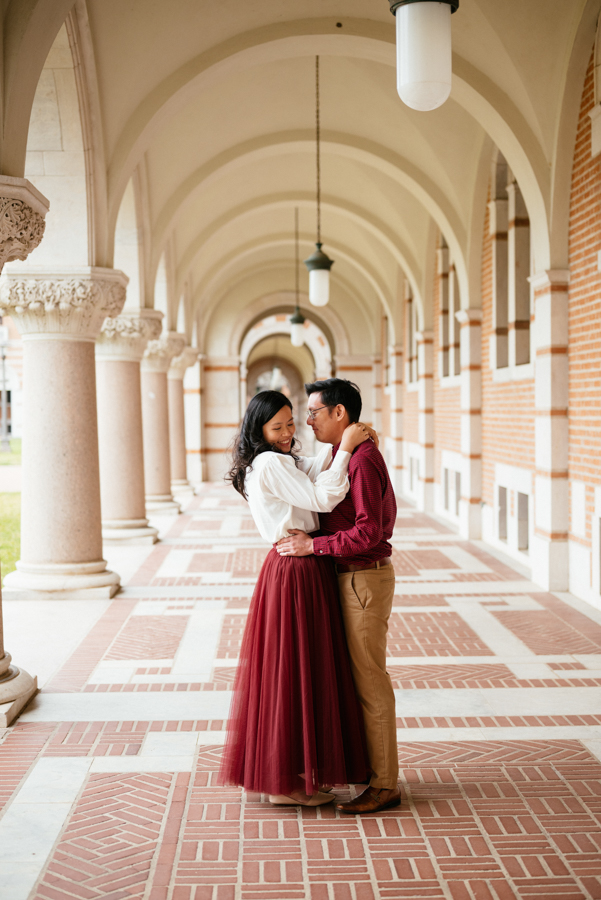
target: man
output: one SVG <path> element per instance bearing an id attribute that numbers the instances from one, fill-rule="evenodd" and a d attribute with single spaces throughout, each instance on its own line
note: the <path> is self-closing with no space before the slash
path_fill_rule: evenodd
<path id="1" fill-rule="evenodd" d="M 350 489 L 346 497 L 330 514 L 320 514 L 320 537 L 313 538 L 297 530 L 279 543 L 277 549 L 282 555 L 303 556 L 312 554 L 333 556 L 336 563 L 341 604 L 356 690 L 362 706 L 372 775 L 367 789 L 354 800 L 336 805 L 344 813 L 371 813 L 399 805 L 398 768 L 395 699 L 390 677 L 386 671 L 386 638 L 395 585 L 395 574 L 390 560 L 392 549 L 389 542 L 396 518 L 396 500 L 383 457 L 373 442 L 367 441 L 355 449 L 349 464 Z M 335 456 L 346 426 L 360 419 L 362 403 L 359 389 L 349 381 L 332 378 L 305 385 L 308 398 L 308 420 L 318 441 L 332 444 Z"/>

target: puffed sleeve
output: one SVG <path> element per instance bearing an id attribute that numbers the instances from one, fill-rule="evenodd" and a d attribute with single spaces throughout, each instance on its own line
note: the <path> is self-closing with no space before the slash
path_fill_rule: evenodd
<path id="1" fill-rule="evenodd" d="M 332 446 L 328 444 L 323 446 L 318 455 L 314 457 L 299 457 L 297 461 L 297 468 L 306 474 L 313 483 L 317 478 L 330 464 L 332 457 Z"/>
<path id="2" fill-rule="evenodd" d="M 276 453 L 265 454 L 266 458 L 261 468 L 260 476 L 262 489 L 297 508 L 319 512 L 331 512 L 344 498 L 348 490 L 348 464 L 351 457 L 349 453 L 339 451 L 330 468 L 318 475 L 314 484 L 304 472 L 297 468 L 292 457 Z"/>

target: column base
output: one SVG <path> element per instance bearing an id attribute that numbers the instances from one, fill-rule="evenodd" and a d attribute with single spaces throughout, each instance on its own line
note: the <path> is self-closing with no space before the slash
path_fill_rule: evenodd
<path id="1" fill-rule="evenodd" d="M 192 493 L 194 492 L 193 486 L 189 482 L 188 480 L 177 480 L 171 482 L 171 491 L 174 496 L 179 494 Z"/>
<path id="2" fill-rule="evenodd" d="M 459 517 L 460 521 L 459 526 L 459 532 L 462 537 L 472 540 L 481 540 L 482 536 L 481 511 L 480 501 L 475 504 L 465 500 L 461 500 L 460 503 Z"/>
<path id="3" fill-rule="evenodd" d="M 175 501 L 171 495 L 147 495 L 146 500 L 146 512 L 155 515 L 178 515 L 181 511 L 180 504 Z"/>
<path id="4" fill-rule="evenodd" d="M 158 530 L 150 526 L 146 518 L 131 520 L 102 520 L 102 533 L 103 543 L 110 545 L 152 545 L 158 541 Z"/>
<path id="5" fill-rule="evenodd" d="M 569 564 L 568 541 L 549 540 L 536 534 L 532 540 L 529 554 L 532 567 L 532 581 L 548 591 L 567 591 L 569 587 Z"/>
<path id="6" fill-rule="evenodd" d="M 101 560 L 92 563 L 33 564 L 17 562 L 17 569 L 5 576 L 3 595 L 5 599 L 74 599 L 78 600 L 101 599 L 111 599 L 120 588 L 120 576 L 106 569 L 106 560 Z"/>
<path id="7" fill-rule="evenodd" d="M 25 671 L 15 666 L 10 666 L 0 678 L 0 728 L 5 728 L 9 726 L 23 709 L 34 695 L 38 692 L 37 679 Z"/>

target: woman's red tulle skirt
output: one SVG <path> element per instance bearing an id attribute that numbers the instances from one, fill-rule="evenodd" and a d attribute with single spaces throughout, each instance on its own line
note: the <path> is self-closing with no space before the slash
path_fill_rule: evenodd
<path id="1" fill-rule="evenodd" d="M 315 794 L 320 784 L 336 785 L 361 782 L 367 777 L 368 763 L 362 714 L 355 692 L 339 604 L 337 580 L 330 559 L 314 557 L 280 557 L 274 548 L 266 558 L 257 582 L 242 643 L 224 756 L 219 778 L 220 783 L 241 785 L 248 790 L 272 794 L 288 794 L 295 789 Z"/>

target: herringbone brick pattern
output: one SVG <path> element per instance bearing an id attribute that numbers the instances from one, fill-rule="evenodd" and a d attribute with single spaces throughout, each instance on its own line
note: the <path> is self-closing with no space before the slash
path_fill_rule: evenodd
<path id="1" fill-rule="evenodd" d="M 175 656 L 188 622 L 188 616 L 155 617 L 151 616 L 132 616 L 124 626 L 106 654 L 105 658 L 110 660 L 131 659 L 170 659 Z"/>
<path id="2" fill-rule="evenodd" d="M 142 900 L 161 834 L 174 780 L 172 774 L 134 774 L 130 775 L 92 775 L 75 809 L 36 891 L 34 900 L 57 900 L 68 897 L 100 898 L 114 900 L 121 897 Z"/>
<path id="3" fill-rule="evenodd" d="M 505 627 L 509 629 L 533 651 L 538 654 L 547 655 L 560 653 L 565 654 L 596 654 L 601 653 L 601 644 L 582 633 L 560 619 L 552 613 L 545 610 L 534 612 L 507 611 L 501 610 L 493 613 Z"/>
<path id="4" fill-rule="evenodd" d="M 438 615 L 431 613 L 412 613 L 392 614 L 389 624 L 388 643 L 388 653 L 392 656 L 483 656 L 492 655 L 492 651 L 456 613 L 448 612 Z"/>
<path id="5" fill-rule="evenodd" d="M 600 626 L 555 595 L 508 584 L 525 580 L 513 570 L 421 514 L 402 507 L 397 536 L 420 539 L 418 549 L 394 551 L 399 580 L 390 621 L 388 656 L 401 659 L 389 669 L 395 688 L 423 692 L 419 716 L 404 715 L 401 699 L 397 718 L 402 806 L 374 816 L 344 817 L 329 806 L 318 809 L 271 806 L 265 797 L 216 783 L 226 726 L 224 691 L 231 691 L 254 580 L 268 548 L 259 546 L 245 504 L 234 497 L 222 529 L 228 490 L 207 485 L 169 529 L 168 542 L 152 549 L 131 582 L 137 588 L 134 599 L 115 599 L 50 685 L 53 692 L 89 692 L 90 708 L 106 708 L 105 693 L 132 694 L 127 721 L 62 721 L 17 725 L 0 740 L 1 799 L 9 805 L 37 757 L 89 758 L 93 771 L 77 800 L 29 900 L 345 900 L 547 900 L 601 900 L 601 763 L 582 741 L 600 733 L 601 709 L 571 712 L 569 703 L 539 705 L 534 691 L 531 710 L 518 701 L 512 715 L 485 714 L 490 698 L 508 689 L 538 688 L 544 698 L 548 688 L 599 687 Z M 221 633 L 210 629 L 197 681 L 174 681 L 174 663 L 186 628 L 196 622 L 206 600 L 221 622 Z M 496 656 L 488 643 L 481 613 L 470 628 L 470 610 L 488 609 L 511 640 L 512 654 Z M 135 710 L 149 710 L 148 693 L 158 693 L 157 706 L 186 709 L 183 718 L 149 717 L 141 721 Z M 476 573 L 464 570 L 442 551 L 459 546 L 490 570 Z M 555 678 L 519 678 L 517 664 L 548 665 Z M 169 757 L 160 757 L 161 773 L 152 772 L 161 753 L 176 753 L 184 772 L 169 771 Z M 132 672 L 129 684 L 110 684 L 111 673 L 124 668 Z M 142 585 L 186 588 L 144 593 Z M 206 664 L 206 654 L 227 664 L 211 669 Z M 335 788 L 341 797 L 350 797 L 351 787 Z M 461 617 L 451 606 L 462 597 Z M 531 652 L 552 657 L 538 662 Z M 536 728 L 536 740 L 522 738 Z M 124 667 L 122 660 L 144 660 Z M 222 536 L 229 530 L 242 538 Z"/>

